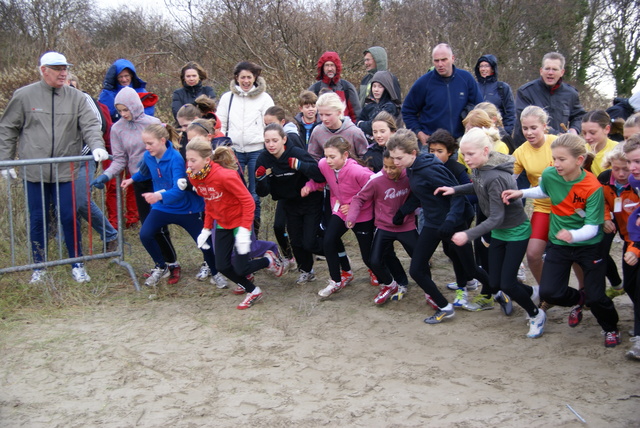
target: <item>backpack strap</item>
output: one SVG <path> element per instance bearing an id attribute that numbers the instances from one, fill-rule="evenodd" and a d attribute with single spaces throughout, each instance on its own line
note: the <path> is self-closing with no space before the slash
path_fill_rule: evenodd
<path id="1" fill-rule="evenodd" d="M 233 99 L 234 95 L 232 91 L 229 103 L 227 119 L 226 130 L 225 136 L 228 137 L 229 129 L 230 112 Z"/>

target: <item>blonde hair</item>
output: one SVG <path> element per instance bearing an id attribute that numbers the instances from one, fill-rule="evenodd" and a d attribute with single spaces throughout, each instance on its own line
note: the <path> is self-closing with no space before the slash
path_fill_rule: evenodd
<path id="1" fill-rule="evenodd" d="M 481 109 L 476 108 L 470 111 L 462 122 L 465 127 L 468 125 L 473 128 L 490 128 L 495 126 L 488 113 Z"/>
<path id="2" fill-rule="evenodd" d="M 624 153 L 627 154 L 635 150 L 640 149 L 640 134 L 635 134 L 626 140 L 626 141 L 623 146 Z"/>
<path id="3" fill-rule="evenodd" d="M 316 103 L 316 107 L 327 107 L 339 112 L 340 117 L 341 121 L 344 117 L 344 114 L 345 106 L 339 96 L 334 92 L 330 92 L 321 95 L 318 99 Z"/>
<path id="4" fill-rule="evenodd" d="M 481 128 L 475 127 L 466 132 L 463 136 L 460 141 L 460 147 L 464 144 L 471 144 L 480 149 L 488 148 L 493 151 L 494 143 L 494 139 L 497 132 L 494 128 Z"/>
<path id="5" fill-rule="evenodd" d="M 498 109 L 493 103 L 489 102 L 482 102 L 477 104 L 475 108 L 476 109 L 484 110 L 489 116 L 493 121 L 495 118 L 495 124 L 499 127 L 504 127 L 503 122 L 502 115 Z"/>
<path id="6" fill-rule="evenodd" d="M 192 139 L 186 146 L 186 151 L 195 151 L 200 157 L 204 158 L 209 157 L 210 159 L 213 155 L 212 147 L 210 141 L 203 136 L 197 136 Z"/>
<path id="7" fill-rule="evenodd" d="M 237 171 L 238 169 L 238 165 L 236 157 L 234 152 L 232 148 L 227 146 L 218 146 L 213 153 L 212 160 L 220 165 L 225 168 Z"/>
<path id="8" fill-rule="evenodd" d="M 214 134 L 214 128 L 215 124 L 213 120 L 200 118 L 192 121 L 190 125 L 187 127 L 186 132 L 195 131 L 198 135 L 205 136 L 210 134 Z"/>
<path id="9" fill-rule="evenodd" d="M 605 154 L 602 162 L 602 166 L 605 170 L 611 168 L 613 162 L 618 160 L 625 161 L 627 160 L 623 144 L 618 144 L 609 152 Z"/>
<path id="10" fill-rule="evenodd" d="M 163 139 L 171 141 L 172 145 L 174 149 L 179 150 L 181 146 L 179 142 L 179 136 L 175 130 L 171 125 L 167 124 L 151 124 L 144 129 L 143 132 L 144 133 L 151 135 L 158 139 Z"/>
<path id="11" fill-rule="evenodd" d="M 565 133 L 560 136 L 552 142 L 551 147 L 552 150 L 556 148 L 564 148 L 568 151 L 570 155 L 577 159 L 580 155 L 584 157 L 584 163 L 588 163 L 595 157 L 594 153 L 587 150 L 586 141 L 581 137 L 573 134 Z"/>
<path id="12" fill-rule="evenodd" d="M 536 106 L 531 105 L 525 108 L 522 112 L 520 117 L 521 121 L 527 117 L 533 117 L 537 119 L 541 124 L 547 125 L 549 118 L 548 114 L 543 108 Z"/>
<path id="13" fill-rule="evenodd" d="M 626 128 L 640 127 L 640 113 L 636 113 L 632 115 L 625 121 L 624 126 Z"/>

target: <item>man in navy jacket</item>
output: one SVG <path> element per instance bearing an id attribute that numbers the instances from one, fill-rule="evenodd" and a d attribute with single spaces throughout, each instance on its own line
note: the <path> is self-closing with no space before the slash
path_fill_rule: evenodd
<path id="1" fill-rule="evenodd" d="M 421 144 L 424 145 L 431 134 L 440 128 L 447 130 L 457 139 L 465 133 L 462 121 L 468 112 L 477 104 L 483 101 L 478 85 L 471 73 L 457 68 L 454 66 L 455 57 L 450 46 L 444 43 L 436 46 L 432 53 L 434 68 L 422 76 L 414 83 L 406 97 L 402 107 L 402 116 L 407 127 L 416 133 Z"/>

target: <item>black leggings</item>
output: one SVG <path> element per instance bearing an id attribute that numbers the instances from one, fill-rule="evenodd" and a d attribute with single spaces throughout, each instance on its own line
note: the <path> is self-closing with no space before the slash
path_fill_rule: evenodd
<path id="1" fill-rule="evenodd" d="M 600 244 L 601 255 L 602 255 L 606 262 L 606 277 L 609 281 L 611 285 L 617 287 L 622 283 L 615 260 L 611 256 L 610 252 L 613 240 L 616 234 L 616 232 L 612 233 L 604 233 L 603 238 Z"/>
<path id="2" fill-rule="evenodd" d="M 585 305 L 590 307 L 593 314 L 602 328 L 606 332 L 617 330 L 618 315 L 613 303 L 605 293 L 605 273 L 606 269 L 605 262 L 601 257 L 599 244 L 579 246 L 558 245 L 549 242 L 546 248 L 546 253 L 540 285 L 540 298 L 546 302 L 555 305 L 568 307 L 578 305 L 580 298 L 580 291 L 568 286 L 572 263 L 579 263 L 584 273 L 584 281 Z"/>
<path id="3" fill-rule="evenodd" d="M 341 269 L 339 253 L 343 251 L 344 247 L 341 238 L 348 229 L 344 221 L 337 215 L 332 215 L 328 224 L 323 241 L 324 251 L 331 278 L 335 282 L 341 282 Z M 367 267 L 371 268 L 370 263 L 371 246 L 373 241 L 374 223 L 373 219 L 368 221 L 357 223 L 352 229 L 357 239 L 363 261 Z"/>
<path id="4" fill-rule="evenodd" d="M 258 270 L 265 268 L 269 266 L 269 260 L 265 257 L 254 259 L 250 259 L 250 253 L 242 255 L 236 253 L 232 264 L 231 254 L 234 248 L 235 240 L 235 229 L 222 229 L 218 228 L 215 232 L 215 265 L 218 271 L 232 281 L 243 286 L 248 293 L 253 292 L 255 288 L 254 284 L 245 277 Z"/>
<path id="5" fill-rule="evenodd" d="M 634 335 L 640 336 L 640 273 L 640 261 L 633 266 L 632 266 L 624 262 L 622 266 L 624 282 L 623 283 L 625 292 L 627 293 L 633 304 L 634 312 Z M 623 254 L 626 252 L 628 244 L 625 242 Z"/>
<path id="6" fill-rule="evenodd" d="M 526 253 L 529 239 L 517 241 L 505 241 L 492 237 L 488 253 L 489 267 L 490 267 L 489 274 L 492 292 L 503 291 L 524 309 L 525 309 L 530 317 L 534 317 L 537 313 L 537 308 L 530 298 L 533 292 L 532 287 L 520 283 L 517 279 L 517 273 L 521 262 Z"/>
<path id="7" fill-rule="evenodd" d="M 151 206 L 141 194 L 154 192 L 152 179 L 147 181 L 135 182 L 133 184 L 136 202 L 141 223 L 142 225 L 150 212 Z M 177 254 L 171 240 L 168 226 L 166 225 L 161 227 L 154 237 L 160 248 L 165 263 L 171 264 L 177 262 Z"/>
<path id="8" fill-rule="evenodd" d="M 374 236 L 371 254 L 371 269 L 376 276 L 380 284 L 389 285 L 394 280 L 401 285 L 407 285 L 408 281 L 405 271 L 397 257 L 392 244 L 398 240 L 411 258 L 418 240 L 418 234 L 416 229 L 404 232 L 394 232 L 380 229 L 376 229 Z"/>
<path id="9" fill-rule="evenodd" d="M 287 233 L 287 212 L 285 209 L 286 200 L 278 200 L 276 206 L 273 225 L 274 234 L 280 248 L 282 258 L 291 259 L 293 256 L 289 236 Z"/>
<path id="10" fill-rule="evenodd" d="M 315 198 L 312 193 L 305 202 L 295 201 L 283 201 L 283 207 L 286 211 L 287 227 L 292 250 L 299 268 L 305 272 L 310 272 L 313 267 L 313 254 L 323 254 L 322 241 L 319 236 L 320 223 L 322 219 L 322 198 Z"/>

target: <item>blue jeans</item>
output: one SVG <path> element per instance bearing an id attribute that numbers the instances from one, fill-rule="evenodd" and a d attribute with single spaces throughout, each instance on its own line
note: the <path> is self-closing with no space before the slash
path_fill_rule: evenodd
<path id="1" fill-rule="evenodd" d="M 255 202 L 255 211 L 254 218 L 260 219 L 261 210 L 260 199 L 256 192 L 256 180 L 255 178 L 256 162 L 262 150 L 250 152 L 236 152 L 236 155 L 242 169 L 243 175 L 245 168 L 247 169 L 248 181 L 248 188 Z"/>
<path id="2" fill-rule="evenodd" d="M 64 236 L 64 241 L 70 258 L 82 257 L 81 230 L 77 216 L 72 207 L 73 201 L 72 182 L 59 183 L 59 191 L 56 187 L 56 183 L 27 182 L 27 189 L 28 195 L 27 200 L 30 223 L 30 234 L 33 259 L 36 264 L 45 261 L 45 241 L 50 223 L 49 213 L 53 211 L 59 214 Z M 60 209 L 56 208 L 58 194 L 60 202 Z M 76 238 L 74 241 L 74 228 L 75 227 Z M 42 198 L 44 193 L 44 205 Z"/>
<path id="3" fill-rule="evenodd" d="M 94 161 L 81 162 L 77 177 L 75 183 L 76 207 L 78 214 L 88 221 L 89 213 L 89 202 L 90 200 L 91 222 L 91 226 L 99 235 L 102 240 L 106 242 L 110 242 L 117 239 L 117 232 L 115 229 L 105 217 L 103 213 L 94 201 L 88 199 L 88 189 L 87 174 L 89 177 L 89 181 L 94 177 L 96 166 Z"/>

